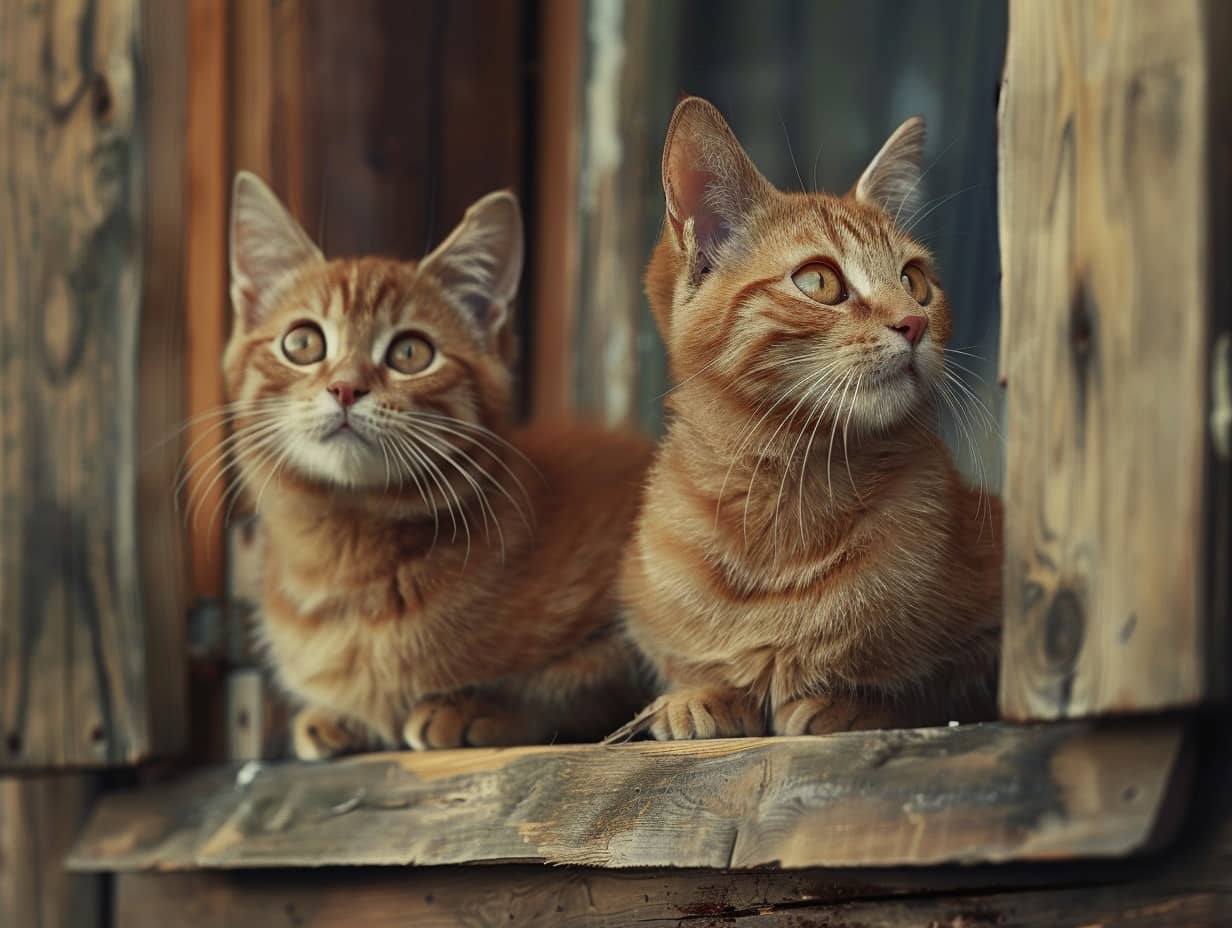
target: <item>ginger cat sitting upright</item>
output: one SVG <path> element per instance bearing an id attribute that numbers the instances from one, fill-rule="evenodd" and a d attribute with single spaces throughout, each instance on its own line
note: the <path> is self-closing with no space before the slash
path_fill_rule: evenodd
<path id="1" fill-rule="evenodd" d="M 757 171 L 714 106 L 692 97 L 679 103 L 668 131 L 662 165 L 668 220 L 649 265 L 645 283 L 677 384 L 668 401 L 669 429 L 650 477 L 639 525 L 625 560 L 622 583 L 630 633 L 658 674 L 664 694 L 613 738 L 647 729 L 659 739 L 814 733 L 935 723 L 992 716 L 1000 638 L 1001 514 L 997 498 L 964 484 L 930 422 L 946 386 L 944 349 L 952 319 L 929 254 L 898 222 L 913 215 L 924 130 L 922 120 L 910 120 L 897 129 L 846 196 L 780 192 Z"/>
<path id="2" fill-rule="evenodd" d="M 305 706 L 293 723 L 294 750 L 300 758 L 317 759 L 360 748 L 408 744 L 416 749 L 598 738 L 644 703 L 633 649 L 621 633 L 614 588 L 620 556 L 631 530 L 650 446 L 640 438 L 564 423 L 513 429 L 510 312 L 522 265 L 522 221 L 513 195 L 494 193 L 477 202 L 446 241 L 419 263 L 372 258 L 327 261 L 262 182 L 242 173 L 235 184 L 231 231 L 232 295 L 236 314 L 223 365 L 236 427 L 229 442 L 241 482 L 259 513 L 263 558 L 260 633 L 280 683 Z"/>

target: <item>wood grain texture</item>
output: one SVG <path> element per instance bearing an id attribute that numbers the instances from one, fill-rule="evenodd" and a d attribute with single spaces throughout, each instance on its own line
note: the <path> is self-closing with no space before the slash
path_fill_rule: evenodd
<path id="1" fill-rule="evenodd" d="M 380 254 L 416 259 L 453 227 L 469 204 L 483 194 L 502 187 L 521 190 L 525 72 L 522 0 L 448 2 L 444 0 L 363 0 L 341 5 L 328 0 L 287 0 L 277 3 L 231 0 L 235 80 L 231 88 L 232 168 L 254 170 L 264 177 L 329 256 Z"/>
<path id="2" fill-rule="evenodd" d="M 457 751 L 426 754 L 380 754 L 316 766 L 290 764 L 207 771 L 167 785 L 105 797 L 70 859 L 78 870 L 233 868 L 342 864 L 445 864 L 525 861 L 602 867 L 751 867 L 880 866 L 1126 855 L 1158 840 L 1155 815 L 1167 794 L 1183 736 L 1178 725 L 1164 722 L 1094 727 L 1082 723 L 1022 728 L 996 725 L 809 738 Z"/>
<path id="3" fill-rule="evenodd" d="M 686 870 L 617 872 L 541 866 L 445 867 L 413 870 L 363 868 L 174 874 L 121 874 L 117 881 L 116 922 L 130 928 L 161 927 L 201 928 L 291 925 L 307 928 L 387 928 L 415 925 L 430 928 L 552 924 L 566 928 L 625 928 L 629 926 L 790 926 L 794 928 L 988 928 L 1093 928 L 1190 928 L 1222 925 L 1232 920 L 1232 819 L 1229 800 L 1210 794 L 1228 774 L 1228 757 L 1211 764 L 1210 778 L 1195 789 L 1202 823 L 1189 829 L 1170 851 L 1146 859 L 975 867 L 728 872 Z"/>
<path id="4" fill-rule="evenodd" d="M 174 750 L 182 743 L 184 702 L 178 534 L 166 493 L 175 452 L 143 453 L 169 434 L 181 417 L 177 368 L 181 356 L 178 248 L 182 196 L 176 135 L 183 117 L 182 18 L 175 3 L 149 10 L 134 0 L 98 0 L 76 4 L 5 4 L 0 10 L 0 234 L 0 704 L 0 767 L 119 764 Z M 170 164 L 153 159 L 154 145 L 167 145 Z"/>
<path id="5" fill-rule="evenodd" d="M 144 596 L 146 643 L 144 670 L 150 729 L 150 755 L 167 756 L 182 750 L 188 738 L 187 611 L 190 593 L 189 558 L 192 544 L 171 504 L 170 491 L 182 460 L 182 444 L 169 438 L 180 433 L 187 401 L 184 371 L 187 361 L 186 265 L 188 157 L 187 151 L 188 77 L 185 49 L 188 42 L 188 0 L 142 2 L 141 77 L 145 139 L 142 160 L 145 183 L 141 313 L 138 365 L 140 432 L 137 511 L 139 518 L 140 588 Z"/>
<path id="6" fill-rule="evenodd" d="M 1008 377 L 1006 475 L 1006 624 L 1000 706 L 1008 719 L 1043 719 L 1190 706 L 1213 694 L 1207 653 L 1221 654 L 1204 571 L 1209 516 L 1206 425 L 1215 242 L 1210 224 L 1211 101 L 1226 98 L 1227 34 L 1211 34 L 1210 19 L 1223 4 L 1214 0 L 1148 0 L 1128 5 L 1098 0 L 1014 0 L 1000 117 L 1000 233 L 1004 271 L 1002 364 Z"/>
<path id="7" fill-rule="evenodd" d="M 675 65 L 678 51 L 673 44 L 681 15 L 678 4 L 626 3 L 597 4 L 587 7 L 583 134 L 577 196 L 577 284 L 573 331 L 572 375 L 576 406 L 587 415 L 613 425 L 640 426 L 652 432 L 660 418 L 662 371 L 650 370 L 647 363 L 663 364 L 642 284 L 648 247 L 662 222 L 663 202 L 659 177 L 660 152 L 677 87 Z"/>
<path id="8" fill-rule="evenodd" d="M 224 588 L 224 561 L 222 523 L 217 514 L 221 508 L 225 486 L 217 477 L 224 431 L 218 419 L 209 416 L 224 400 L 221 360 L 229 316 L 227 289 L 227 216 L 229 193 L 227 170 L 228 123 L 227 118 L 228 60 L 227 6 L 218 0 L 189 0 L 190 40 L 187 51 L 189 109 L 186 127 L 188 202 L 184 235 L 186 288 L 185 296 L 188 342 L 185 376 L 187 386 L 186 435 L 184 466 L 183 511 L 191 540 L 192 588 L 197 597 L 219 598 Z"/>
<path id="9" fill-rule="evenodd" d="M 1137 928 L 1213 928 L 1232 920 L 1232 883 L 1226 869 L 1078 889 L 945 894 L 945 881 L 932 877 L 931 895 L 899 899 L 860 899 L 886 893 L 883 876 L 826 872 L 791 876 L 696 873 L 630 875 L 518 867 L 406 872 L 328 871 L 310 876 L 281 872 L 275 875 L 174 874 L 170 875 L 124 874 L 117 881 L 117 923 L 129 928 L 266 928 L 285 925 L 300 928 L 487 928 L 514 925 L 552 925 L 561 928 L 668 928 L 672 926 L 831 928 Z"/>
<path id="10" fill-rule="evenodd" d="M 61 862 L 85 817 L 95 793 L 95 778 L 88 775 L 61 775 L 21 779 L 0 777 L 0 928 L 91 928 L 105 924 L 102 878 L 67 874 Z"/>
<path id="11" fill-rule="evenodd" d="M 572 349 L 578 298 L 579 248 L 579 181 L 583 22 L 584 4 L 571 0 L 544 0 L 540 7 L 535 185 L 533 291 L 533 340 L 528 349 L 531 366 L 531 408 L 533 415 L 548 418 L 569 414 L 574 408 Z"/>

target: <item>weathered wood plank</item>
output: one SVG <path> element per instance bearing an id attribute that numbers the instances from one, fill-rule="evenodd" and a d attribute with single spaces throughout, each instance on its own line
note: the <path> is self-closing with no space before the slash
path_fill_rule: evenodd
<path id="1" fill-rule="evenodd" d="M 67 874 L 61 861 L 79 830 L 95 793 L 95 778 L 88 775 L 63 775 L 21 779 L 0 777 L 0 928 L 88 928 L 105 924 L 102 878 Z"/>
<path id="2" fill-rule="evenodd" d="M 168 453 L 143 454 L 181 419 L 180 394 L 166 379 L 181 355 L 178 256 L 180 212 L 177 123 L 183 114 L 182 27 L 178 3 L 149 10 L 134 0 L 99 0 L 88 5 L 8 3 L 0 14 L 0 267 L 0 731 L 0 767 L 121 764 L 179 748 L 184 731 L 179 536 L 169 502 Z M 166 143 L 169 163 L 155 161 L 149 147 Z M 142 30 L 169 26 L 153 48 Z"/>
<path id="3" fill-rule="evenodd" d="M 1170 721 L 1121 725 L 989 726 L 799 738 L 371 755 L 324 765 L 280 765 L 214 770 L 167 785 L 105 797 L 70 860 L 82 870 L 226 868 L 344 864 L 445 864 L 518 861 L 612 867 L 887 866 L 1129 854 L 1159 840 L 1155 821 L 1182 747 L 1182 728 Z"/>
<path id="4" fill-rule="evenodd" d="M 174 924 L 183 928 L 242 928 L 286 924 L 309 928 L 391 928 L 395 926 L 483 926 L 539 924 L 586 926 L 754 925 L 967 928 L 982 926 L 1169 928 L 1222 925 L 1232 920 L 1232 824 L 1227 803 L 1203 790 L 1202 827 L 1188 829 L 1173 851 L 1154 858 L 1097 862 L 937 868 L 725 872 L 686 870 L 621 872 L 526 866 L 449 867 L 425 869 L 318 869 L 308 873 L 280 870 L 178 874 L 121 874 L 117 881 L 117 923 L 133 928 Z M 1205 787 L 1215 787 L 1228 766 L 1225 756 Z"/>
<path id="5" fill-rule="evenodd" d="M 667 928 L 671 926 L 790 926 L 794 928 L 974 928 L 991 925 L 1000 928 L 1214 928 L 1232 919 L 1232 885 L 1226 871 L 1183 879 L 1147 879 L 1131 883 L 1072 889 L 942 895 L 946 883 L 933 877 L 932 894 L 918 898 L 836 901 L 885 893 L 877 875 L 803 874 L 790 876 L 700 873 L 626 874 L 517 867 L 387 873 L 364 871 L 264 875 L 242 874 L 124 874 L 117 879 L 117 923 L 129 928 L 257 928 L 285 924 L 306 928 L 467 928 L 548 924 L 565 928 Z"/>
<path id="6" fill-rule="evenodd" d="M 578 177 L 578 261 L 572 373 L 577 408 L 600 421 L 654 430 L 661 416 L 662 357 L 643 293 L 642 282 L 650 233 L 661 225 L 663 204 L 657 177 L 662 142 L 677 89 L 673 40 L 681 15 L 679 4 L 627 3 L 598 4 L 588 7 L 583 156 Z"/>
<path id="7" fill-rule="evenodd" d="M 1192 705 L 1214 695 L 1207 654 L 1222 654 L 1223 633 L 1210 608 L 1205 568 L 1226 572 L 1226 564 L 1205 567 L 1210 513 L 1206 423 L 1212 319 L 1211 277 L 1228 235 L 1210 225 L 1212 156 L 1217 149 L 1226 160 L 1228 137 L 1214 138 L 1211 125 L 1228 126 L 1212 103 L 1225 99 L 1230 68 L 1226 32 L 1210 29 L 1224 4 L 1218 0 L 1149 0 L 1127 5 L 1088 0 L 1013 0 L 1001 116 L 1000 231 L 1004 272 L 1002 362 L 1008 378 L 1006 504 L 1006 619 L 1001 701 L 1004 716 L 1016 719 L 1072 717 Z"/>

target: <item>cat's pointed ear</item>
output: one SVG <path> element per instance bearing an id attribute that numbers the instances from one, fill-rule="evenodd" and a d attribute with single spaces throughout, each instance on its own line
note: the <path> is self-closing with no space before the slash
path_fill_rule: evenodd
<path id="1" fill-rule="evenodd" d="M 277 292 L 295 272 L 308 264 L 323 261 L 323 255 L 266 184 L 251 172 L 241 171 L 236 175 L 233 187 L 230 223 L 230 264 L 232 304 L 237 314 L 249 326 L 257 324 L 271 305 Z"/>
<path id="2" fill-rule="evenodd" d="M 759 203 L 773 195 L 775 189 L 757 169 L 716 107 L 702 98 L 690 97 L 678 103 L 668 128 L 662 160 L 662 177 L 669 223 L 674 231 L 677 247 L 686 252 L 694 252 L 701 259 L 699 271 L 713 265 L 726 242 L 741 231 L 748 215 Z"/>
<path id="3" fill-rule="evenodd" d="M 500 330 L 509 317 L 512 303 L 517 292 L 523 264 L 523 233 L 520 209 L 516 197 L 510 191 L 498 191 L 486 195 L 469 207 L 461 222 L 440 245 L 421 262 L 421 271 L 431 274 L 444 287 L 446 294 L 475 320 L 486 335 Z"/>
<path id="4" fill-rule="evenodd" d="M 895 130 L 866 168 L 854 188 L 855 199 L 880 207 L 896 218 L 913 215 L 920 198 L 921 165 L 926 135 L 923 117 L 916 116 L 908 119 Z"/>

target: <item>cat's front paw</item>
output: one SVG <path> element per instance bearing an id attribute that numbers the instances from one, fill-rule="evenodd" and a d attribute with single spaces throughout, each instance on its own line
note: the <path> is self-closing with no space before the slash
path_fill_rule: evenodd
<path id="1" fill-rule="evenodd" d="M 657 740 L 685 740 L 761 736 L 765 734 L 765 719 L 761 706 L 740 692 L 723 688 L 693 688 L 669 692 L 652 704 L 648 711 L 650 734 Z"/>
<path id="2" fill-rule="evenodd" d="M 429 698 L 415 705 L 402 729 L 405 744 L 415 750 L 430 750 L 466 747 L 505 746 L 526 743 L 532 740 L 525 726 L 515 714 L 489 700 L 468 696 L 442 696 Z"/>
<path id="3" fill-rule="evenodd" d="M 821 735 L 844 731 L 871 730 L 896 727 L 893 713 L 884 706 L 875 706 L 842 697 L 822 697 L 804 698 L 783 703 L 773 713 L 773 734 L 784 736 L 805 735 Z"/>
<path id="4" fill-rule="evenodd" d="M 328 711 L 317 707 L 309 707 L 299 711 L 292 722 L 292 739 L 295 756 L 300 760 L 317 761 L 330 758 L 362 748 L 365 744 L 365 739 L 346 723 Z"/>

